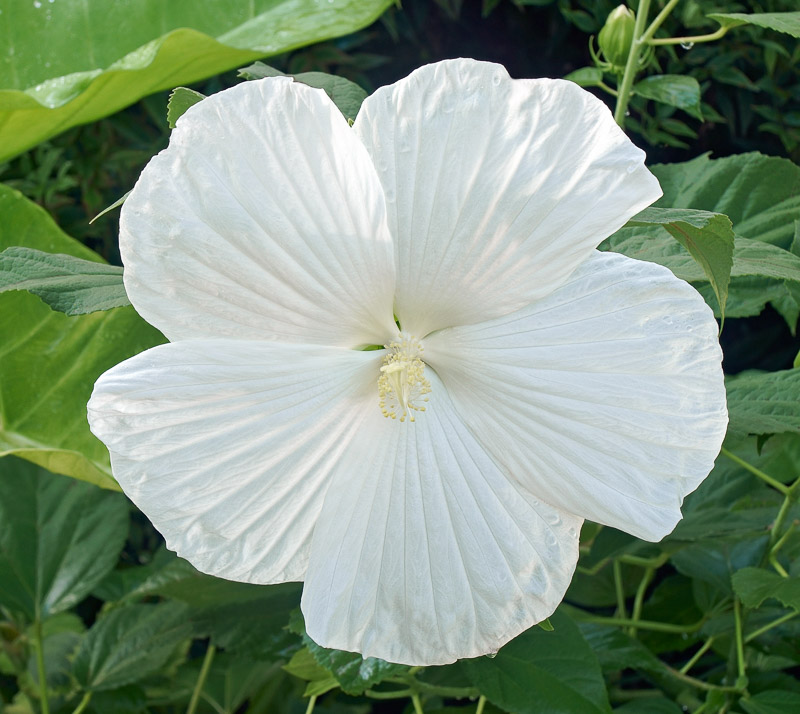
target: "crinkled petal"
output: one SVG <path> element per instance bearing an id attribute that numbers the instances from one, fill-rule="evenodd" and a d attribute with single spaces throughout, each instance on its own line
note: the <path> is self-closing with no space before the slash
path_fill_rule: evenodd
<path id="1" fill-rule="evenodd" d="M 563 597 L 576 564 L 581 520 L 536 500 L 506 476 L 473 437 L 454 410 L 442 383 L 431 373 L 432 392 L 427 410 L 410 425 L 372 415 L 363 425 L 338 467 L 316 528 L 302 602 L 308 634 L 319 644 L 412 665 L 442 664 L 492 652 L 525 629 L 549 616 Z"/>
<path id="2" fill-rule="evenodd" d="M 127 293 L 138 312 L 172 340 L 223 337 L 346 346 L 383 343 L 393 328 L 394 265 L 382 188 L 369 156 L 326 94 L 285 77 L 246 82 L 202 100 L 181 117 L 167 148 L 148 164 L 121 210 L 120 241 Z"/>
<path id="3" fill-rule="evenodd" d="M 726 430 L 727 412 L 716 321 L 698 293 L 663 267 L 609 253 L 596 253 L 555 293 L 518 312 L 484 324 L 450 329 L 431 336 L 425 343 L 425 357 L 442 377 L 460 414 L 490 454 L 535 495 L 554 506 L 655 542 L 670 532 L 680 519 L 682 499 L 699 485 L 712 468 Z"/>
<path id="4" fill-rule="evenodd" d="M 348 450 L 368 405 L 377 412 L 376 376 L 380 362 L 380 354 L 323 347 L 220 339 L 179 342 L 156 347 L 118 365 L 99 378 L 89 404 L 89 420 L 93 432 L 110 448 L 113 473 L 126 493 L 164 536 L 168 547 L 206 573 L 233 580 L 262 583 L 302 580 L 307 566 L 312 533 L 335 465 Z"/>
<path id="5" fill-rule="evenodd" d="M 463 58 L 425 66 L 393 85 L 379 89 L 363 103 L 354 127 L 373 159 L 386 192 L 390 228 L 395 239 L 397 271 L 396 312 L 405 331 L 421 337 L 436 329 L 489 319 L 514 311 L 558 288 L 601 241 L 662 194 L 656 178 L 644 167 L 644 153 L 633 145 L 615 123 L 606 105 L 570 81 L 544 79 L 511 80 L 502 66 Z"/>

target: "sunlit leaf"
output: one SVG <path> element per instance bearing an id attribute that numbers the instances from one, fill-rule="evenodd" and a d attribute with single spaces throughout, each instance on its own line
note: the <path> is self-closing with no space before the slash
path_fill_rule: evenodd
<path id="1" fill-rule="evenodd" d="M 60 0 L 56 1 L 4 0 L 0 17 L 0 74 L 4 78 L 0 93 L 0 162 L 67 128 L 106 116 L 151 93 L 200 80 L 266 56 L 277 54 L 306 44 L 350 33 L 375 21 L 392 0 L 217 0 L 205 3 L 152 0 L 129 0 L 123 3 L 104 0 Z"/>

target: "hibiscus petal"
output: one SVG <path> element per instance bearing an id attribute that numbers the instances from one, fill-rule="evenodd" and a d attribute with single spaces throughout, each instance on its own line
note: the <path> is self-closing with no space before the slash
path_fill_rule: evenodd
<path id="1" fill-rule="evenodd" d="M 373 159 L 386 192 L 389 225 L 396 242 L 397 285 L 396 310 L 404 330 L 421 337 L 436 329 L 493 318 L 520 308 L 557 288 L 601 241 L 662 194 L 657 181 L 644 166 L 644 154 L 626 138 L 603 103 L 573 83 L 559 79 L 511 80 L 502 66 L 463 58 L 425 66 L 393 85 L 377 90 L 362 106 L 354 127 Z"/>
<path id="2" fill-rule="evenodd" d="M 136 310 L 171 340 L 211 337 L 228 337 L 348 346 L 383 343 L 393 332 L 394 265 L 382 189 L 369 156 L 326 94 L 283 77 L 247 82 L 203 100 L 181 116 L 168 147 L 148 164 L 122 209 L 120 247 L 125 269 L 125 287 Z"/>
<path id="3" fill-rule="evenodd" d="M 315 532 L 302 603 L 308 633 L 318 644 L 412 665 L 440 664 L 493 652 L 529 626 L 549 616 L 565 594 L 577 560 L 580 520 L 536 500 L 502 473 L 458 417 L 440 380 L 432 373 L 429 407 L 411 424 L 377 417 L 367 418 L 337 469 Z"/>
<path id="4" fill-rule="evenodd" d="M 147 351 L 114 367 L 99 379 L 89 404 L 89 419 L 92 430 L 111 451 L 113 473 L 124 490 L 164 536 L 168 547 L 207 573 L 234 580 L 262 583 L 302 580 L 307 565 L 312 533 L 335 465 L 346 450 L 368 408 L 378 413 L 376 383 L 381 354 L 317 346 L 289 345 L 221 339 L 166 344 Z"/>
<path id="5" fill-rule="evenodd" d="M 670 532 L 681 518 L 681 502 L 710 472 L 728 425 L 716 321 L 698 293 L 663 267 L 609 253 L 596 253 L 554 294 L 518 312 L 484 324 L 450 329 L 431 336 L 425 343 L 425 357 L 442 377 L 460 413 L 488 451 L 511 473 L 542 500 L 593 521 L 619 528 L 643 539 L 657 541 Z"/>

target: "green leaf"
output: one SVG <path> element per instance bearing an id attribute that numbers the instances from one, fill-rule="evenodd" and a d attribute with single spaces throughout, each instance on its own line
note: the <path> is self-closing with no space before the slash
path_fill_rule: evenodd
<path id="1" fill-rule="evenodd" d="M 192 635 L 188 608 L 181 603 L 169 602 L 154 605 L 146 604 L 131 605 L 113 610 L 96 622 L 83 639 L 74 661 L 73 674 L 83 688 L 90 691 L 100 691 L 113 689 L 136 682 L 157 671 L 168 661 L 176 647 Z"/>
<path id="2" fill-rule="evenodd" d="M 583 67 L 572 72 L 566 75 L 564 79 L 574 82 L 582 87 L 596 87 L 601 85 L 603 81 L 603 74 L 602 70 L 596 67 Z"/>
<path id="3" fill-rule="evenodd" d="M 649 208 L 634 217 L 626 225 L 633 227 L 655 225 L 660 225 L 682 245 L 700 266 L 713 288 L 720 307 L 720 312 L 724 317 L 733 260 L 734 236 L 730 219 L 726 215 L 695 210 Z"/>
<path id="4" fill-rule="evenodd" d="M 323 89 L 346 118 L 352 123 L 355 119 L 362 103 L 367 96 L 367 92 L 357 84 L 345 78 L 321 72 L 306 72 L 293 75 L 287 75 L 272 67 L 261 62 L 257 62 L 240 70 L 239 75 L 249 80 L 280 76 L 291 76 L 296 81 L 307 85 L 311 87 Z"/>
<path id="5" fill-rule="evenodd" d="M 320 665 L 307 647 L 303 647 L 295 653 L 287 664 L 282 668 L 294 676 L 306 681 L 323 681 L 332 678 L 331 672 Z"/>
<path id="6" fill-rule="evenodd" d="M 167 119 L 170 129 L 175 128 L 177 120 L 193 105 L 203 100 L 206 96 L 199 92 L 185 87 L 176 87 L 170 94 L 167 105 Z"/>
<path id="7" fill-rule="evenodd" d="M 373 657 L 364 658 L 361 654 L 325 648 L 318 645 L 306 634 L 301 612 L 296 609 L 290 620 L 289 629 L 302 637 L 304 643 L 318 664 L 332 674 L 345 693 L 356 696 L 389 677 L 407 672 L 409 667 L 384 661 Z"/>
<path id="8" fill-rule="evenodd" d="M 0 604 L 13 611 L 20 611 L 32 622 L 76 606 L 113 569 L 126 538 L 128 529 L 128 504 L 123 496 L 63 477 L 51 474 L 39 467 L 16 458 L 8 457 L 0 460 Z"/>
<path id="9" fill-rule="evenodd" d="M 702 121 L 700 86 L 695 78 L 682 75 L 652 75 L 634 84 L 633 90 L 638 96 L 682 109 L 692 116 Z"/>
<path id="10" fill-rule="evenodd" d="M 135 354 L 164 341 L 160 333 L 142 320 L 131 307 L 116 308 L 106 312 L 70 317 L 53 311 L 36 296 L 25 292 L 13 291 L 0 294 L 0 415 L 0 455 L 16 454 L 54 471 L 92 482 L 107 488 L 119 489 L 112 477 L 107 450 L 90 432 L 86 418 L 86 405 L 96 379 L 109 368 Z M 15 191 L 0 184 L 0 250 L 17 245 L 53 253 L 60 253 L 103 264 L 99 256 L 62 232 L 45 211 Z"/>
<path id="11" fill-rule="evenodd" d="M 489 701 L 504 710 L 525 714 L 573 714 L 577 712 L 592 714 L 610 711 L 604 682 L 597 658 L 573 621 L 562 612 L 558 611 L 550 618 L 555 628 L 554 632 L 546 632 L 537 627 L 527 630 L 502 648 L 494 658 L 484 657 L 461 661 L 462 665 L 473 683 Z"/>
<path id="12" fill-rule="evenodd" d="M 743 698 L 739 700 L 739 704 L 747 714 L 787 714 L 790 712 L 800 711 L 800 693 L 794 691 L 780 690 L 762 691 L 761 692 L 747 699 Z"/>
<path id="13" fill-rule="evenodd" d="M 636 639 L 629 636 L 619 628 L 594 624 L 585 623 L 580 625 L 580 630 L 588 643 L 594 651 L 604 673 L 618 672 L 627 669 L 632 669 L 647 673 L 659 675 L 666 671 L 666 666 L 644 645 Z"/>
<path id="14" fill-rule="evenodd" d="M 800 372 L 792 369 L 774 372 L 746 372 L 726 379 L 729 416 L 729 433 L 742 435 L 759 434 L 800 433 Z"/>
<path id="15" fill-rule="evenodd" d="M 671 555 L 671 562 L 680 573 L 688 577 L 711 585 L 721 592 L 727 594 L 731 594 L 731 575 L 739 569 L 751 566 L 759 562 L 767 540 L 767 536 L 745 539 L 738 536 L 728 539 L 716 539 L 697 542 Z"/>
<path id="16" fill-rule="evenodd" d="M 754 609 L 759 607 L 767 598 L 775 598 L 785 607 L 800 611 L 800 577 L 791 577 L 785 578 L 774 572 L 760 568 L 748 567 L 735 572 L 732 576 L 732 581 L 734 590 L 745 606 Z"/>
<path id="17" fill-rule="evenodd" d="M 4 85 L 0 90 L 0 162 L 72 126 L 104 117 L 153 92 L 193 83 L 251 61 L 325 39 L 350 33 L 375 21 L 392 0 L 218 0 L 212 3 L 166 2 L 162 0 L 129 0 L 123 3 L 110 3 L 105 0 L 61 0 L 55 1 L 5 0 L 0 18 L 0 60 Z M 42 48 L 47 48 L 45 63 Z"/>
<path id="18" fill-rule="evenodd" d="M 781 12 L 777 13 L 755 13 L 751 14 L 741 13 L 717 13 L 709 14 L 708 17 L 717 21 L 723 26 L 731 28 L 746 24 L 753 25 L 789 34 L 796 38 L 800 38 L 800 12 Z"/>
<path id="19" fill-rule="evenodd" d="M 0 253 L 0 293 L 12 290 L 25 290 L 38 296 L 53 309 L 69 315 L 78 315 L 130 305 L 122 280 L 122 268 L 62 254 L 54 254 L 23 247 L 11 247 Z"/>
<path id="20" fill-rule="evenodd" d="M 731 219 L 736 234 L 750 239 L 774 244 L 788 250 L 794 237 L 794 221 L 800 217 L 800 167 L 790 161 L 753 152 L 735 155 L 720 159 L 710 159 L 707 154 L 683 163 L 654 165 L 650 168 L 659 180 L 664 194 L 654 205 L 665 208 L 692 208 L 724 214 Z"/>

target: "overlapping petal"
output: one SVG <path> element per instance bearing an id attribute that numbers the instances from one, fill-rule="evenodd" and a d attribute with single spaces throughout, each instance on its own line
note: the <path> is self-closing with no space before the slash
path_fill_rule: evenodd
<path id="1" fill-rule="evenodd" d="M 627 219 L 660 196 L 658 182 L 644 166 L 644 154 L 621 132 L 604 104 L 571 82 L 545 79 L 511 80 L 502 65 L 460 59 L 424 66 L 396 84 L 378 90 L 364 101 L 354 127 L 373 159 L 386 193 L 389 223 L 395 242 L 397 272 L 396 310 L 404 330 L 421 337 L 436 329 L 493 318 L 514 311 L 557 288 L 602 240 L 625 223 Z"/>
<path id="2" fill-rule="evenodd" d="M 308 634 L 319 644 L 407 664 L 441 664 L 494 651 L 524 629 L 550 615 L 562 598 L 577 562 L 579 519 L 537 500 L 504 474 L 496 461 L 487 455 L 455 410 L 441 382 L 432 373 L 429 409 L 413 423 L 399 424 L 372 411 L 338 465 L 315 531 L 302 604 Z"/>
<path id="3" fill-rule="evenodd" d="M 164 536 L 168 547 L 207 573 L 239 581 L 265 583 L 304 579 L 313 529 L 333 472 L 342 455 L 347 453 L 365 415 L 378 411 L 375 381 L 381 354 L 318 346 L 286 345 L 225 339 L 181 342 L 159 346 L 118 365 L 100 378 L 88 406 L 91 430 L 110 448 L 114 475 L 127 494 Z"/>
<path id="4" fill-rule="evenodd" d="M 150 161 L 122 209 L 120 243 L 128 295 L 138 312 L 171 340 L 209 337 L 227 337 L 346 346 L 383 343 L 391 333 L 394 272 L 391 237 L 388 232 L 383 192 L 369 156 L 326 94 L 284 77 L 244 83 L 201 101 L 180 118 L 167 149 Z"/>
<path id="5" fill-rule="evenodd" d="M 725 433 L 727 419 L 720 350 L 713 315 L 695 290 L 660 266 L 609 253 L 595 253 L 558 291 L 518 312 L 484 324 L 443 330 L 426 340 L 426 359 L 439 373 L 461 416 L 490 454 L 533 493 L 550 504 L 648 540 L 658 540 L 671 531 L 681 517 L 680 508 L 684 496 L 696 488 L 711 469 Z"/>

